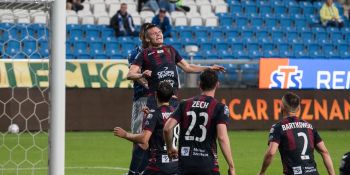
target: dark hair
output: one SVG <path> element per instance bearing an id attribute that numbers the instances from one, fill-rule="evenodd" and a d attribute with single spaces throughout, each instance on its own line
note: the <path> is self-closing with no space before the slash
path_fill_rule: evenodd
<path id="1" fill-rule="evenodd" d="M 294 93 L 290 92 L 287 92 L 282 98 L 282 102 L 284 106 L 288 111 L 292 112 L 296 112 L 297 108 L 298 109 L 300 105 L 300 97 Z"/>
<path id="2" fill-rule="evenodd" d="M 172 85 L 168 82 L 164 81 L 162 82 L 160 82 L 158 86 L 156 91 L 157 93 L 157 98 L 159 102 L 169 102 L 170 99 L 174 93 Z"/>
<path id="3" fill-rule="evenodd" d="M 216 72 L 216 71 L 209 69 L 205 69 L 200 75 L 200 88 L 204 91 L 211 90 L 215 88 L 218 81 L 218 76 Z"/>
<path id="4" fill-rule="evenodd" d="M 139 37 L 142 43 L 142 48 L 146 48 L 148 47 L 148 43 L 145 41 L 145 37 L 146 29 L 149 25 L 153 25 L 150 23 L 144 23 L 143 25 L 142 23 L 140 30 Z"/>
<path id="5" fill-rule="evenodd" d="M 155 27 L 159 27 L 157 25 L 150 23 L 152 24 L 150 24 L 146 26 L 144 31 L 145 35 L 145 39 L 147 35 L 148 37 L 148 30 L 154 28 Z"/>

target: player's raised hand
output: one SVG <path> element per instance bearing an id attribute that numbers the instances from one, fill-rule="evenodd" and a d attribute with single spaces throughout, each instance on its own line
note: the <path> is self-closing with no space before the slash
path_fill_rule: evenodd
<path id="1" fill-rule="evenodd" d="M 146 116 L 150 113 L 150 109 L 146 106 L 145 105 L 142 109 L 142 111 L 145 115 Z"/>
<path id="2" fill-rule="evenodd" d="M 167 149 L 167 151 L 169 159 L 177 159 L 178 157 L 178 150 L 176 148 L 172 147 L 171 147 Z"/>
<path id="3" fill-rule="evenodd" d="M 225 68 L 222 66 L 216 65 L 214 65 L 209 68 L 216 71 L 225 72 Z"/>
<path id="4" fill-rule="evenodd" d="M 114 131 L 114 135 L 119 137 L 124 138 L 126 137 L 127 133 L 123 128 L 119 127 L 115 127 L 113 133 Z"/>
<path id="5" fill-rule="evenodd" d="M 145 70 L 142 74 L 143 77 L 151 77 L 152 73 L 152 71 L 150 70 Z"/>

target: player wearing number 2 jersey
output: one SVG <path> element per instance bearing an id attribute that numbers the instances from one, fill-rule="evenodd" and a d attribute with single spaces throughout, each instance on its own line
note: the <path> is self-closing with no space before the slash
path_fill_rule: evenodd
<path id="1" fill-rule="evenodd" d="M 262 167 L 260 173 L 260 175 L 264 174 L 278 148 L 281 156 L 283 167 L 283 173 L 286 175 L 317 175 L 319 174 L 317 170 L 316 163 L 314 159 L 314 149 L 316 149 L 321 155 L 323 159 L 329 175 L 335 175 L 335 174 L 331 158 L 324 143 L 315 128 L 308 122 L 298 119 L 296 115 L 300 108 L 300 98 L 295 94 L 290 92 L 283 96 L 281 109 L 284 119 L 272 126 L 269 136 L 269 147 L 265 155 Z"/>
<path id="2" fill-rule="evenodd" d="M 148 165 L 143 173 L 145 175 L 176 175 L 178 170 L 178 164 L 177 160 L 169 160 L 166 149 L 165 142 L 163 138 L 163 127 L 165 123 L 168 119 L 170 115 L 175 109 L 169 105 L 169 101 L 173 93 L 173 89 L 169 82 L 161 82 L 158 87 L 156 91 L 157 102 L 158 106 L 155 110 L 151 110 L 146 119 L 144 123 L 144 127 L 142 133 L 138 134 L 133 134 L 125 132 L 121 127 L 117 127 L 113 130 L 115 135 L 126 139 L 135 142 L 149 145 L 150 156 Z M 175 134 L 171 143 L 175 145 L 177 142 L 176 138 L 177 134 Z M 178 133 L 178 128 L 175 128 L 175 133 Z"/>
<path id="3" fill-rule="evenodd" d="M 175 158 L 179 157 L 179 168 L 181 175 L 215 175 L 220 174 L 217 158 L 217 147 L 216 140 L 218 139 L 221 149 L 229 167 L 229 174 L 231 175 L 235 174 L 233 161 L 231 155 L 231 151 L 230 144 L 227 132 L 227 126 L 229 119 L 229 112 L 227 106 L 217 101 L 214 97 L 215 91 L 218 85 L 218 77 L 215 71 L 208 69 L 200 74 L 200 87 L 202 91 L 201 95 L 182 101 L 176 110 L 171 116 L 164 128 L 164 136 L 167 144 L 168 154 L 171 158 Z M 180 125 L 179 146 L 178 150 L 171 145 L 171 140 L 173 133 L 173 128 L 179 123 Z"/>

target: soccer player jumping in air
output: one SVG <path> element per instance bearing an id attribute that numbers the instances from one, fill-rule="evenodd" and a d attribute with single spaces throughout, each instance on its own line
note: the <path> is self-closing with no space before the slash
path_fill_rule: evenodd
<path id="1" fill-rule="evenodd" d="M 147 107 L 150 109 L 154 109 L 156 105 L 154 94 L 156 88 L 160 82 L 165 81 L 169 82 L 174 88 L 176 95 L 176 92 L 179 87 L 179 81 L 176 64 L 186 72 L 200 72 L 204 70 L 209 68 L 213 70 L 220 71 L 224 71 L 224 67 L 216 65 L 212 66 L 201 66 L 187 63 L 172 46 L 168 45 L 163 45 L 163 35 L 161 30 L 155 25 L 150 25 L 146 27 L 145 36 L 145 41 L 149 43 L 149 48 L 142 51 L 136 58 L 136 59 L 131 66 L 127 76 L 128 79 L 133 80 L 137 80 L 141 78 L 145 78 L 147 79 L 150 92 L 149 96 L 147 100 Z M 175 107 L 177 106 L 177 100 L 173 98 L 170 102 L 171 105 Z"/>
<path id="2" fill-rule="evenodd" d="M 265 154 L 262 166 L 259 175 L 264 175 L 274 156 L 278 148 L 281 156 L 283 167 L 283 173 L 286 175 L 296 175 L 300 174 L 305 175 L 317 175 L 319 174 L 316 168 L 316 163 L 314 159 L 314 149 L 316 149 L 321 155 L 329 175 L 335 175 L 335 173 L 330 155 L 324 143 L 315 128 L 311 124 L 296 117 L 297 113 L 300 109 L 300 98 L 294 93 L 289 92 L 283 96 L 281 110 L 284 117 L 281 121 L 273 125 L 270 131 L 268 144 L 270 144 Z"/>
<path id="3" fill-rule="evenodd" d="M 114 134 L 119 137 L 129 140 L 133 142 L 140 143 L 145 145 L 149 145 L 150 157 L 148 165 L 143 173 L 145 175 L 176 175 L 178 168 L 178 164 L 177 160 L 171 160 L 168 158 L 164 139 L 163 138 L 163 127 L 165 123 L 168 119 L 170 115 L 175 109 L 169 105 L 169 101 L 173 94 L 173 89 L 169 82 L 161 82 L 158 87 L 156 91 L 156 96 L 158 107 L 153 111 L 148 114 L 146 119 L 144 125 L 143 131 L 139 134 L 128 133 L 123 129 L 119 127 L 114 128 Z M 171 143 L 174 147 L 177 142 L 177 137 L 178 128 L 176 128 L 176 133 L 172 139 Z"/>
<path id="4" fill-rule="evenodd" d="M 181 175 L 219 175 L 220 173 L 217 158 L 217 147 L 216 138 L 218 141 L 229 168 L 229 175 L 234 175 L 235 173 L 234 165 L 231 153 L 230 143 L 227 131 L 227 125 L 229 121 L 229 111 L 226 105 L 219 102 L 214 98 L 215 92 L 219 84 L 217 73 L 209 68 L 200 74 L 200 88 L 202 91 L 201 95 L 182 101 L 176 110 L 164 126 L 164 135 L 167 147 L 168 154 L 170 158 L 175 158 L 179 157 L 179 170 Z M 174 133 L 174 127 L 179 123 L 180 125 L 179 146 L 178 150 L 171 144 Z"/>

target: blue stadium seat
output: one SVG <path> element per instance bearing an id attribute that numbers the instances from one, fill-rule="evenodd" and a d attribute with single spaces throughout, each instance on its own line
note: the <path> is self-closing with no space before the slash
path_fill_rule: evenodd
<path id="1" fill-rule="evenodd" d="M 298 32 L 298 36 L 299 34 L 301 38 L 305 41 L 309 40 L 312 41 L 314 40 L 313 35 L 311 32 Z"/>
<path id="2" fill-rule="evenodd" d="M 26 39 L 22 41 L 23 46 L 22 48 L 22 52 L 27 55 L 29 56 L 36 52 L 37 52 L 37 44 L 36 40 Z"/>
<path id="3" fill-rule="evenodd" d="M 215 47 L 217 51 L 222 51 L 223 50 L 227 51 L 229 48 L 229 46 L 227 42 L 219 41 L 220 42 L 215 42 Z"/>
<path id="4" fill-rule="evenodd" d="M 279 56 L 279 52 L 274 50 L 264 50 L 264 57 L 267 58 L 278 58 Z"/>
<path id="5" fill-rule="evenodd" d="M 83 31 L 80 27 L 76 27 L 74 28 L 73 28 L 69 30 L 68 31 L 68 36 L 69 36 L 68 40 L 73 41 L 77 41 L 82 39 L 83 37 Z"/>
<path id="6" fill-rule="evenodd" d="M 314 52 L 309 51 L 309 56 L 312 58 L 319 58 L 324 57 L 324 54 L 322 50 L 318 50 L 320 51 L 312 51 Z"/>
<path id="7" fill-rule="evenodd" d="M 209 38 L 208 32 L 207 32 L 206 28 L 201 27 L 197 26 L 195 26 L 193 30 L 194 32 L 195 30 L 194 34 L 196 38 Z"/>
<path id="8" fill-rule="evenodd" d="M 85 25 L 84 29 L 85 33 L 85 37 L 87 41 L 91 41 L 91 42 L 95 41 L 99 41 L 101 37 L 100 36 L 100 30 L 97 26 L 91 25 Z"/>
<path id="9" fill-rule="evenodd" d="M 327 33 L 323 32 L 318 32 L 313 34 L 316 36 L 314 36 L 315 40 L 319 41 L 324 40 L 328 40 L 328 38 Z"/>
<path id="10" fill-rule="evenodd" d="M 242 6 L 239 4 L 232 4 L 228 7 L 230 7 L 230 13 L 233 14 L 242 13 L 243 11 Z"/>
<path id="11" fill-rule="evenodd" d="M 295 53 L 298 52 L 306 50 L 305 49 L 305 47 L 303 43 L 295 43 L 292 45 L 292 49 Z"/>
<path id="12" fill-rule="evenodd" d="M 339 58 L 340 56 L 339 52 L 335 50 L 332 50 L 328 52 L 325 51 L 324 54 L 325 52 L 325 57 L 330 58 Z"/>
<path id="13" fill-rule="evenodd" d="M 76 41 L 78 42 L 74 42 L 72 43 L 73 47 L 73 52 L 76 57 L 77 55 L 77 58 L 81 58 L 78 56 L 82 55 L 87 54 L 88 48 L 87 50 L 88 46 L 87 43 L 84 41 Z"/>
<path id="14" fill-rule="evenodd" d="M 254 17 L 250 19 L 250 24 L 253 26 L 263 26 L 263 19 L 260 17 Z"/>
<path id="15" fill-rule="evenodd" d="M 279 23 L 283 29 L 284 28 L 290 26 L 292 26 L 292 21 L 293 23 L 292 19 L 288 18 L 290 17 L 285 16 L 281 16 L 278 21 L 279 21 Z"/>
<path id="16" fill-rule="evenodd" d="M 103 28 L 101 31 L 101 38 L 104 40 L 109 37 L 114 37 L 115 36 L 114 31 L 112 28 Z"/>
<path id="17" fill-rule="evenodd" d="M 12 57 L 16 55 L 20 50 L 20 42 L 16 40 L 9 40 L 6 44 L 7 46 L 5 50 L 4 55 L 7 55 L 7 57 Z"/>
<path id="18" fill-rule="evenodd" d="M 266 15 L 264 19 L 266 27 L 272 27 L 277 25 L 277 20 L 273 17 L 267 15 L 267 17 Z"/>
<path id="19" fill-rule="evenodd" d="M 294 23 L 295 23 L 295 27 L 298 28 L 308 26 L 307 22 L 305 18 L 295 18 Z"/>
<path id="20" fill-rule="evenodd" d="M 248 57 L 251 59 L 259 59 L 263 57 L 264 55 L 262 51 L 258 50 L 248 50 Z"/>
<path id="21" fill-rule="evenodd" d="M 324 3 L 325 2 L 319 1 L 317 1 L 313 3 L 313 8 L 316 9 L 321 9 Z"/>
<path id="22" fill-rule="evenodd" d="M 265 5 L 259 7 L 259 12 L 261 15 L 270 14 L 272 13 L 272 9 L 271 6 Z"/>
<path id="23" fill-rule="evenodd" d="M 257 13 L 257 6 L 252 4 L 248 4 L 250 5 L 245 5 L 244 8 L 245 14 L 248 14 Z"/>
<path id="24" fill-rule="evenodd" d="M 247 26 L 248 24 L 248 19 L 245 17 L 236 17 L 235 19 L 235 23 L 236 27 L 243 26 Z"/>
<path id="25" fill-rule="evenodd" d="M 257 42 L 261 44 L 267 43 L 271 43 L 274 41 L 269 37 L 261 37 L 257 39 Z"/>
<path id="26" fill-rule="evenodd" d="M 242 31 L 241 32 L 241 37 L 244 38 L 252 38 L 254 36 L 254 32 L 252 30 L 246 29 Z"/>
<path id="27" fill-rule="evenodd" d="M 284 51 L 279 51 L 280 57 L 285 58 L 293 58 L 294 57 L 294 53 L 292 51 L 286 50 Z"/>
<path id="28" fill-rule="evenodd" d="M 300 4 L 292 4 L 294 5 L 289 5 L 287 9 L 289 14 L 297 14 L 301 13 L 301 9 L 299 5 Z"/>
<path id="29" fill-rule="evenodd" d="M 307 1 L 302 1 L 301 3 L 300 1 L 300 6 L 302 9 L 303 14 L 306 16 L 310 15 L 315 14 L 315 11 L 313 5 L 312 6 L 311 2 Z"/>
<path id="30" fill-rule="evenodd" d="M 103 43 L 101 42 L 90 42 L 89 45 L 90 51 L 90 55 L 94 58 L 98 55 L 104 55 L 105 53 L 105 52 L 103 48 Z"/>
<path id="31" fill-rule="evenodd" d="M 257 39 L 259 40 L 259 38 L 268 38 L 269 35 L 268 34 L 267 30 L 259 30 L 261 31 L 257 31 L 256 34 Z"/>
<path id="32" fill-rule="evenodd" d="M 237 30 L 233 29 L 227 29 L 229 30 L 225 30 L 226 39 L 227 38 L 235 38 L 239 37 L 239 32 Z"/>
<path id="33" fill-rule="evenodd" d="M 233 42 L 235 43 L 231 43 L 231 48 L 234 54 L 234 52 L 242 51 L 244 49 L 243 44 L 242 42 Z"/>
<path id="34" fill-rule="evenodd" d="M 245 43 L 246 46 L 245 46 L 247 49 L 248 53 L 252 52 L 253 51 L 259 51 L 260 50 L 259 47 L 258 43 Z"/>
<path id="35" fill-rule="evenodd" d="M 20 59 L 28 58 L 29 57 L 25 55 L 25 54 L 21 52 L 16 54 L 11 58 Z"/>
<path id="36" fill-rule="evenodd" d="M 325 53 L 330 52 L 334 50 L 335 50 L 332 44 L 323 44 L 322 49 Z"/>
<path id="37" fill-rule="evenodd" d="M 270 51 L 274 50 L 274 46 L 273 43 L 263 43 L 265 44 L 260 44 L 260 46 L 264 52 L 266 51 Z"/>
<path id="38" fill-rule="evenodd" d="M 206 52 L 201 52 L 203 53 L 202 57 L 205 59 L 218 59 L 218 53 L 215 51 L 204 51 Z"/>
<path id="39" fill-rule="evenodd" d="M 275 46 L 274 47 L 281 52 L 282 50 L 282 52 L 289 51 L 290 51 L 290 45 L 287 43 L 281 43 L 279 44 L 275 44 Z"/>
<path id="40" fill-rule="evenodd" d="M 182 50 L 183 48 L 183 46 L 181 42 L 173 42 L 172 45 L 176 50 Z"/>
<path id="41" fill-rule="evenodd" d="M 42 56 L 37 52 L 34 53 L 28 56 L 30 57 L 27 58 L 34 59 L 42 59 Z"/>
<path id="42" fill-rule="evenodd" d="M 282 31 L 280 30 L 274 30 L 276 31 L 271 31 L 270 34 L 271 35 L 273 40 L 276 40 L 274 39 L 279 38 L 284 39 L 284 35 Z"/>
<path id="43" fill-rule="evenodd" d="M 232 53 L 229 52 L 225 50 L 222 50 L 218 51 L 218 54 L 219 58 L 224 59 L 232 59 L 233 57 Z"/>
<path id="44" fill-rule="evenodd" d="M 337 50 L 340 52 L 350 52 L 350 44 L 344 44 L 346 43 L 342 44 L 338 44 L 337 46 Z"/>
<path id="45" fill-rule="evenodd" d="M 178 32 L 179 37 L 180 39 L 185 38 L 193 38 L 193 32 L 189 27 L 181 26 L 176 28 Z"/>
<path id="46" fill-rule="evenodd" d="M 343 35 L 339 32 L 333 32 L 335 33 L 330 33 L 330 38 L 331 38 L 333 42 L 337 42 L 338 40 L 342 41 L 343 39 Z"/>
<path id="47" fill-rule="evenodd" d="M 350 52 L 338 52 L 340 53 L 340 57 L 343 58 L 348 58 L 349 60 L 350 56 Z"/>
<path id="48" fill-rule="evenodd" d="M 307 47 L 307 51 L 308 49 L 309 53 L 313 52 L 317 52 L 321 50 L 321 48 L 318 43 L 311 43 L 313 44 L 308 44 Z"/>
<path id="49" fill-rule="evenodd" d="M 232 26 L 233 22 L 233 21 L 231 16 L 222 16 L 224 17 L 220 17 L 220 25 L 223 26 Z"/>
<path id="50" fill-rule="evenodd" d="M 210 34 L 210 37 L 213 39 L 221 38 L 224 39 L 224 33 L 221 29 L 217 28 L 211 28 L 210 32 L 209 30 Z"/>
<path id="51" fill-rule="evenodd" d="M 286 11 L 287 8 L 284 6 L 274 6 L 274 13 L 277 14 L 282 14 L 286 13 L 287 9 Z"/>

